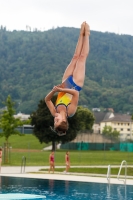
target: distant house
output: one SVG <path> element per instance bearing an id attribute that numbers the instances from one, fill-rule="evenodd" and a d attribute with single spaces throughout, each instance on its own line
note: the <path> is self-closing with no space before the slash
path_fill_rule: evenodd
<path id="1" fill-rule="evenodd" d="M 95 111 L 100 112 L 102 110 L 99 108 L 92 108 L 93 113 Z"/>
<path id="2" fill-rule="evenodd" d="M 114 129 L 112 130 L 116 130 L 120 132 L 120 138 L 121 140 L 132 139 L 133 141 L 133 120 L 131 119 L 131 115 L 123 114 L 119 114 L 111 112 L 94 112 L 95 121 L 93 127 L 93 132 L 96 133 L 101 133 L 102 135 L 102 132 L 105 126 L 110 126 Z"/>
<path id="3" fill-rule="evenodd" d="M 93 113 L 95 120 L 93 127 L 94 128 L 92 128 L 94 133 L 100 133 L 100 125 L 103 120 L 106 119 L 110 118 L 113 114 L 114 113 L 108 112 L 93 112 Z"/>
<path id="4" fill-rule="evenodd" d="M 129 139 L 133 140 L 133 120 L 132 120 L 130 115 L 124 114 L 114 114 L 114 117 L 113 115 L 107 119 L 102 120 L 100 124 L 100 133 L 102 133 L 103 128 L 106 126 L 110 126 L 114 129 L 112 130 L 116 130 L 120 132 L 120 139 L 123 140 Z"/>
<path id="5" fill-rule="evenodd" d="M 18 127 L 18 130 L 22 133 L 28 134 L 32 134 L 33 132 L 33 130 L 34 126 L 33 126 L 29 124 L 30 125 L 23 125 L 22 127 Z M 26 120 L 28 120 L 30 117 L 30 115 L 21 113 L 20 111 L 17 115 L 14 115 L 15 118 L 18 118 L 23 121 Z"/>
<path id="6" fill-rule="evenodd" d="M 18 114 L 14 115 L 14 118 L 18 118 L 23 121 L 26 120 L 28 120 L 30 117 L 30 115 L 21 113 L 20 111 Z"/>

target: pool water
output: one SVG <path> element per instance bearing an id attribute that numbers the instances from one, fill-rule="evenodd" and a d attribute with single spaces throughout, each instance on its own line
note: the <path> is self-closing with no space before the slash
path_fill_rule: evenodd
<path id="1" fill-rule="evenodd" d="M 123 183 L 123 185 L 109 184 L 111 185 L 99 183 L 84 182 L 70 181 L 56 180 L 38 179 L 28 178 L 6 177 L 2 176 L 0 182 L 0 199 L 2 199 L 2 195 L 3 195 L 7 198 L 3 198 L 3 200 L 5 199 L 13 199 L 15 200 L 15 195 L 17 195 L 16 199 L 37 199 L 44 200 L 44 199 L 49 200 L 120 200 L 133 200 L 133 186 L 128 186 L 130 185 L 125 186 Z M 11 198 L 12 195 L 14 195 L 14 198 Z M 39 195 L 36 198 L 35 195 Z M 30 195 L 26 197 L 25 195 Z M 39 197 L 40 194 L 40 199 Z M 10 194 L 10 198 L 9 197 Z M 19 194 L 19 198 L 18 197 Z"/>

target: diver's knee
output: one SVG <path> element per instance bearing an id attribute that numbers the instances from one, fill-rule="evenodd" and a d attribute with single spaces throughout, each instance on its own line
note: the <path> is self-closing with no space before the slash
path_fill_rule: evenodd
<path id="1" fill-rule="evenodd" d="M 74 54 L 73 57 L 74 60 L 78 60 L 79 59 L 79 55 L 78 54 Z"/>
<path id="2" fill-rule="evenodd" d="M 80 57 L 79 55 L 79 60 L 83 60 L 82 61 L 86 60 L 86 59 L 88 55 L 89 54 L 81 53 Z"/>

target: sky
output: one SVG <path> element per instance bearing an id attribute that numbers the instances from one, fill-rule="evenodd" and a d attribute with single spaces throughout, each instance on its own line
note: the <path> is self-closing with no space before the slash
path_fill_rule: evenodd
<path id="1" fill-rule="evenodd" d="M 52 28 L 63 27 L 71 27 L 80 28 L 81 22 L 86 21 L 90 25 L 90 29 L 94 31 L 107 32 L 112 32 L 110 33 L 133 35 L 133 0 L 0 0 L 0 25 L 6 27 L 6 29 L 11 31 L 16 30 L 28 30 L 28 26 L 33 30 L 36 28 L 41 31 L 48 30 Z"/>

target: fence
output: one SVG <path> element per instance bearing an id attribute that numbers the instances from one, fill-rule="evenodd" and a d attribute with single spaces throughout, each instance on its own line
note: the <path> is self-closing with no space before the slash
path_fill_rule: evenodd
<path id="1" fill-rule="evenodd" d="M 108 150 L 113 151 L 115 150 L 120 151 L 124 151 L 133 152 L 133 143 L 86 143 L 83 142 L 79 143 L 71 143 L 61 144 L 61 149 L 65 149 L 78 150 Z"/>
<path id="2" fill-rule="evenodd" d="M 120 141 L 120 140 L 118 137 L 117 139 L 112 137 L 111 138 L 107 137 L 102 136 L 104 135 L 98 134 L 94 134 L 95 133 L 91 134 L 79 134 L 74 141 L 68 143 L 62 144 L 61 145 L 61 149 L 81 150 L 104 150 L 115 151 L 113 150 L 120 151 L 124 151 L 133 152 L 133 141 L 131 141 L 129 142 L 125 137 L 125 141 Z"/>

